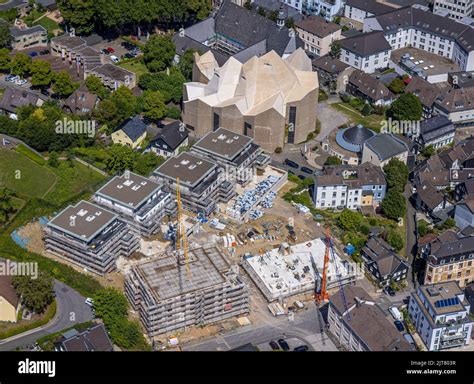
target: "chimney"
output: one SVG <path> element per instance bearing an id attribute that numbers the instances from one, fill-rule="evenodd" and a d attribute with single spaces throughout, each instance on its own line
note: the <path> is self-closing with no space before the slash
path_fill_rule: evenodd
<path id="1" fill-rule="evenodd" d="M 281 28 L 285 25 L 285 17 L 283 7 L 283 3 L 280 7 L 277 18 L 276 22 L 278 27 Z"/>

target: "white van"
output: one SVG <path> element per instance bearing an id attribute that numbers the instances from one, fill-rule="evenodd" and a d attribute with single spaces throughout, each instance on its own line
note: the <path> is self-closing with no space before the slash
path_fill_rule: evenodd
<path id="1" fill-rule="evenodd" d="M 399 310 L 394 306 L 390 306 L 388 310 L 395 320 L 403 321 L 403 317 Z"/>
<path id="2" fill-rule="evenodd" d="M 110 58 L 113 63 L 118 63 L 120 61 L 118 57 L 114 55 L 111 55 Z"/>

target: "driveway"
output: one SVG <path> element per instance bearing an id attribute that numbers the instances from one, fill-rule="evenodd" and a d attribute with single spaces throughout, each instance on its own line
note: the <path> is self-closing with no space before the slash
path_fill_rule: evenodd
<path id="1" fill-rule="evenodd" d="M 12 351 L 19 347 L 34 343 L 38 338 L 69 328 L 75 324 L 89 321 L 93 319 L 92 313 L 90 307 L 85 304 L 85 298 L 76 291 L 61 282 L 56 281 L 54 287 L 56 296 L 57 306 L 56 316 L 46 325 L 23 333 L 4 340 L 0 340 L 0 351 Z"/>
<path id="2" fill-rule="evenodd" d="M 322 102 L 317 104 L 316 109 L 317 117 L 321 123 L 321 128 L 320 133 L 316 136 L 316 141 L 320 142 L 324 140 L 333 130 L 346 123 L 350 121 L 349 120 L 346 115 L 340 112 L 333 108 L 326 102 Z"/>

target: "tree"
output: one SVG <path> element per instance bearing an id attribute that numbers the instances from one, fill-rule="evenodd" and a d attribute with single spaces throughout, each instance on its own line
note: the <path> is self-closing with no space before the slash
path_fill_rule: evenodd
<path id="1" fill-rule="evenodd" d="M 145 74 L 140 77 L 139 84 L 140 87 L 145 90 L 160 91 L 166 104 L 172 101 L 179 104 L 183 95 L 183 85 L 186 81 L 186 79 L 180 71 L 176 68 L 171 68 L 168 72 L 164 71 L 150 74 Z"/>
<path id="2" fill-rule="evenodd" d="M 106 325 L 112 322 L 118 318 L 126 317 L 128 313 L 128 306 L 127 301 L 123 294 L 118 291 L 117 289 L 109 287 L 110 288 L 105 288 L 99 291 L 93 296 L 94 308 L 96 316 L 102 319 Z"/>
<path id="3" fill-rule="evenodd" d="M 111 337 L 115 344 L 120 347 L 126 349 L 131 349 L 142 341 L 143 336 L 139 325 L 137 322 L 128 320 L 127 318 L 119 318 L 107 327 Z"/>
<path id="4" fill-rule="evenodd" d="M 386 176 L 387 184 L 388 188 L 396 190 L 400 193 L 402 193 L 408 180 L 409 171 L 407 166 L 403 162 L 397 158 L 392 158 L 383 168 Z"/>
<path id="5" fill-rule="evenodd" d="M 264 17 L 266 16 L 266 12 L 265 8 L 261 7 L 259 7 L 257 12 L 258 12 L 259 15 Z"/>
<path id="6" fill-rule="evenodd" d="M 395 189 L 391 189 L 386 195 L 382 202 L 381 206 L 384 213 L 386 217 L 395 220 L 397 220 L 405 215 L 406 209 L 406 199 L 399 191 Z"/>
<path id="7" fill-rule="evenodd" d="M 396 100 L 392 104 L 386 114 L 396 120 L 403 121 L 419 121 L 421 118 L 423 109 L 419 98 L 415 95 L 411 93 L 404 93 Z"/>
<path id="8" fill-rule="evenodd" d="M 388 88 L 393 92 L 397 94 L 399 94 L 403 92 L 405 88 L 405 84 L 403 80 L 397 77 L 398 78 L 393 79 L 391 83 L 389 84 Z"/>
<path id="9" fill-rule="evenodd" d="M 435 153 L 435 149 L 433 145 L 429 145 L 423 149 L 421 153 L 422 153 L 422 155 L 426 157 L 430 157 Z"/>
<path id="10" fill-rule="evenodd" d="M 10 46 L 11 42 L 11 34 L 10 29 L 7 23 L 4 23 L 0 21 L 0 48 L 5 48 Z"/>
<path id="11" fill-rule="evenodd" d="M 95 6 L 96 0 L 58 0 L 57 3 L 66 24 L 74 28 L 78 34 L 86 34 L 91 33 L 94 29 L 94 21 L 96 14 Z"/>
<path id="12" fill-rule="evenodd" d="M 190 81 L 192 80 L 192 74 L 194 59 L 194 53 L 198 51 L 192 49 L 188 49 L 181 55 L 178 67 L 182 75 L 184 76 L 185 80 Z M 199 54 L 201 54 L 200 51 Z"/>
<path id="13" fill-rule="evenodd" d="M 361 111 L 362 115 L 366 116 L 370 115 L 373 111 L 372 107 L 367 103 L 364 103 L 364 104 Z"/>
<path id="14" fill-rule="evenodd" d="M 330 48 L 330 56 L 334 59 L 339 59 L 341 54 L 341 46 L 339 42 L 335 41 L 331 43 Z"/>
<path id="15" fill-rule="evenodd" d="M 125 170 L 129 170 L 133 169 L 135 159 L 134 158 L 135 155 L 132 149 L 127 146 L 117 144 L 111 146 L 106 159 L 105 164 L 107 168 L 110 172 L 114 174 L 118 174 L 124 172 Z"/>
<path id="16" fill-rule="evenodd" d="M 187 11 L 197 18 L 197 20 L 203 20 L 207 18 L 208 17 L 211 10 L 211 2 L 207 0 L 186 0 Z"/>
<path id="17" fill-rule="evenodd" d="M 244 3 L 244 7 L 248 10 L 252 10 L 253 8 L 253 6 L 250 0 L 248 0 Z"/>
<path id="18" fill-rule="evenodd" d="M 21 53 L 17 53 L 14 57 L 11 63 L 11 73 L 18 76 L 25 77 L 30 73 L 32 61 L 31 57 L 25 54 Z"/>
<path id="19" fill-rule="evenodd" d="M 51 83 L 53 79 L 54 75 L 51 69 L 51 65 L 49 62 L 42 60 L 37 60 L 32 63 L 31 68 L 32 79 L 31 80 L 33 86 L 38 87 L 48 87 Z"/>
<path id="20" fill-rule="evenodd" d="M 341 213 L 338 218 L 338 224 L 342 229 L 350 231 L 357 231 L 359 228 L 363 218 L 361 214 L 358 212 L 345 208 Z"/>
<path id="21" fill-rule="evenodd" d="M 108 89 L 97 76 L 93 75 L 91 75 L 86 78 L 85 84 L 89 92 L 94 94 L 98 96 L 100 99 L 104 99 L 108 97 L 110 93 Z"/>
<path id="22" fill-rule="evenodd" d="M 157 121 L 164 117 L 166 112 L 166 108 L 162 94 L 158 91 L 151 91 L 149 90 L 144 92 L 143 97 L 143 102 L 144 116 L 156 122 Z"/>
<path id="23" fill-rule="evenodd" d="M 404 240 L 402 236 L 397 232 L 394 230 L 392 230 L 388 232 L 387 237 L 386 239 L 388 244 L 392 246 L 397 252 L 401 250 L 403 248 L 404 244 Z"/>
<path id="24" fill-rule="evenodd" d="M 50 276 L 40 272 L 36 278 L 28 275 L 20 275 L 13 278 L 12 284 L 17 293 L 21 298 L 23 305 L 30 310 L 36 313 L 42 313 L 46 308 L 49 305 L 54 301 L 54 290 L 53 288 L 54 284 L 53 280 Z"/>
<path id="25" fill-rule="evenodd" d="M 5 187 L 1 188 L 0 189 L 0 223 L 2 222 L 4 223 L 8 221 L 9 215 L 15 211 L 15 210 L 12 203 L 12 198 L 13 194 L 12 191 Z"/>
<path id="26" fill-rule="evenodd" d="M 325 165 L 338 165 L 342 164 L 341 158 L 340 160 L 337 156 L 329 156 L 326 160 L 324 164 Z"/>
<path id="27" fill-rule="evenodd" d="M 295 22 L 293 18 L 291 17 L 289 17 L 285 22 L 285 26 L 289 29 L 294 29 L 295 27 Z"/>
<path id="28" fill-rule="evenodd" d="M 9 54 L 9 50 L 5 48 L 1 48 L 0 51 L 0 72 L 9 72 L 11 68 L 11 59 Z"/>
<path id="29" fill-rule="evenodd" d="M 164 162 L 164 158 L 156 155 L 150 151 L 138 157 L 134 165 L 134 171 L 144 176 L 147 176 L 162 163 Z"/>
<path id="30" fill-rule="evenodd" d="M 430 232 L 430 228 L 428 227 L 428 223 L 424 220 L 419 220 L 417 223 L 417 228 L 418 234 L 421 238 Z"/>
<path id="31" fill-rule="evenodd" d="M 48 165 L 49 165 L 52 167 L 57 168 L 59 165 L 59 157 L 57 152 L 54 151 L 50 153 L 48 161 Z"/>
<path id="32" fill-rule="evenodd" d="M 166 36 L 152 35 L 146 44 L 144 50 L 144 61 L 148 69 L 152 72 L 157 72 L 165 70 L 166 68 L 170 66 L 174 58 L 175 52 L 175 46 L 170 37 L 171 36 Z"/>
<path id="33" fill-rule="evenodd" d="M 70 75 L 65 71 L 61 71 L 54 76 L 54 81 L 52 89 L 54 93 L 63 98 L 65 98 L 69 96 L 78 88 L 79 84 L 74 83 Z"/>
<path id="34" fill-rule="evenodd" d="M 270 11 L 270 12 L 268 16 L 269 19 L 275 22 L 276 22 L 278 18 L 279 12 L 278 10 L 274 10 Z"/>

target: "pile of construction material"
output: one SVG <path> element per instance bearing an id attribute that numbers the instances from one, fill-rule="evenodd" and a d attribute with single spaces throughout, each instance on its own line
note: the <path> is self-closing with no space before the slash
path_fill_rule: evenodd
<path id="1" fill-rule="evenodd" d="M 279 180 L 279 177 L 271 175 L 264 180 L 258 183 L 254 189 L 248 190 L 242 195 L 237 198 L 233 207 L 229 207 L 226 212 L 230 216 L 234 218 L 240 218 L 246 215 L 250 211 L 249 217 L 253 220 L 257 219 L 263 216 L 263 212 L 255 208 L 260 204 L 264 208 L 271 208 L 273 205 L 273 201 L 277 195 L 272 189 Z"/>

